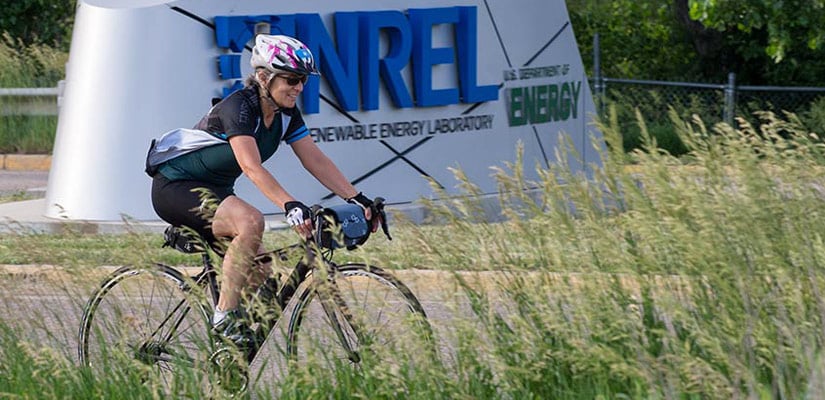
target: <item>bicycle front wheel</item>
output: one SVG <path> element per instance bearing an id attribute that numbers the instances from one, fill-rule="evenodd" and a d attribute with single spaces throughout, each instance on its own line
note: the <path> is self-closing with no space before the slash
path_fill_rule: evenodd
<path id="1" fill-rule="evenodd" d="M 322 281 L 316 276 L 299 296 L 289 321 L 287 336 L 287 352 L 292 363 L 307 366 L 319 365 L 324 370 L 332 372 L 343 366 L 390 368 L 395 371 L 412 371 L 423 362 L 432 362 L 435 358 L 431 329 L 422 306 L 407 286 L 385 271 L 370 265 L 353 263 L 334 267 L 333 275 Z"/>
<path id="2" fill-rule="evenodd" d="M 192 376 L 203 370 L 209 354 L 208 310 L 197 287 L 193 289 L 179 271 L 167 266 L 158 264 L 150 268 L 122 267 L 110 275 L 92 296 L 85 309 L 79 333 L 78 354 L 81 365 L 90 367 L 94 373 L 103 374 L 139 367 L 139 371 L 151 370 L 168 392 L 179 393 L 198 390 L 186 386 L 199 380 Z"/>

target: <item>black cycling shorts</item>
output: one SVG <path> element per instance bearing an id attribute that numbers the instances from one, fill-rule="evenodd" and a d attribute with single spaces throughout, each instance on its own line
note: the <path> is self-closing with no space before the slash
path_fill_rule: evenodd
<path id="1" fill-rule="evenodd" d="M 207 243 L 214 244 L 216 239 L 212 232 L 209 217 L 204 215 L 202 209 L 202 191 L 208 193 L 208 198 L 214 202 L 215 207 L 227 197 L 235 194 L 231 189 L 219 187 L 198 181 L 184 180 L 171 181 L 158 172 L 153 179 L 151 196 L 154 210 L 161 219 L 175 226 L 182 227 L 188 227 L 199 233 Z"/>

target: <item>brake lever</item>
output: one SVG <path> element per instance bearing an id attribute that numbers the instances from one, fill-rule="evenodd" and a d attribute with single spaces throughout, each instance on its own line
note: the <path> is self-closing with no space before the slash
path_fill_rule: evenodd
<path id="1" fill-rule="evenodd" d="M 320 231 L 319 233 L 320 227 L 320 214 L 324 207 L 318 204 L 316 204 L 310 207 L 310 216 L 312 224 L 313 230 L 312 234 L 312 238 L 316 243 L 320 243 Z"/>
<path id="2" fill-rule="evenodd" d="M 311 215 L 310 217 L 314 222 L 318 215 L 323 209 L 323 206 L 319 205 L 320 204 L 316 204 L 310 207 Z"/>
<path id="3" fill-rule="evenodd" d="M 377 197 L 374 201 L 374 206 L 379 215 L 381 219 L 381 227 L 383 232 L 388 239 L 389 240 L 393 240 L 389 232 L 388 224 L 386 214 L 384 210 L 384 203 L 385 199 L 381 197 Z"/>

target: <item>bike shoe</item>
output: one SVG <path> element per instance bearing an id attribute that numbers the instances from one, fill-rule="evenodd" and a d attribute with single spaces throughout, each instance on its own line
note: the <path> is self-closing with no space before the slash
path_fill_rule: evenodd
<path id="1" fill-rule="evenodd" d="M 220 322 L 212 327 L 212 334 L 216 342 L 216 348 L 220 350 L 228 345 L 232 345 L 248 358 L 255 354 L 258 349 L 259 344 L 254 331 L 249 327 L 250 319 L 243 310 L 237 309 L 232 311 Z"/>

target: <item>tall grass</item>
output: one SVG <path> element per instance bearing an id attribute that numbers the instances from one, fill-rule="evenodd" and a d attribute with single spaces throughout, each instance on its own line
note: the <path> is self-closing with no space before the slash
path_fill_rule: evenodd
<path id="1" fill-rule="evenodd" d="M 823 393 L 811 393 L 811 376 L 821 376 L 821 352 L 825 331 L 823 215 L 823 145 L 791 115 L 785 120 L 763 113 L 759 132 L 742 119 L 739 131 L 722 124 L 709 128 L 699 120 L 684 121 L 671 112 L 673 127 L 691 152 L 692 165 L 659 150 L 641 118 L 637 118 L 646 147 L 632 155 L 640 162 L 637 174 L 624 170 L 621 138 L 615 114 L 602 128 L 613 151 L 593 180 L 584 179 L 559 166 L 543 171 L 540 182 L 524 182 L 520 168 L 497 172 L 502 192 L 510 195 L 501 204 L 511 220 L 494 226 L 475 222 L 481 206 L 459 197 L 446 206 L 433 205 L 448 227 L 435 239 L 430 228 L 421 228 L 406 253 L 419 253 L 422 264 L 444 268 L 508 271 L 497 292 L 505 301 L 465 284 L 476 318 L 482 321 L 482 353 L 495 355 L 492 362 L 470 351 L 471 365 L 487 372 L 472 378 L 486 380 L 488 397 L 587 398 L 765 398 L 819 398 Z M 496 312 L 491 303 L 510 304 L 506 312 Z M 464 181 L 470 193 L 476 192 L 470 183 Z"/>
<path id="2" fill-rule="evenodd" d="M 0 153 L 13 154 L 51 154 L 53 149 L 57 126 L 57 116 L 41 115 L 0 115 Z"/>
<path id="3" fill-rule="evenodd" d="M 5 32 L 0 39 L 0 83 L 0 87 L 55 87 L 59 81 L 65 77 L 65 66 L 68 59 L 68 53 L 52 46 L 42 45 L 27 45 L 18 39 L 13 38 Z"/>
<path id="4" fill-rule="evenodd" d="M 429 269 L 441 286 L 418 291 L 434 297 L 422 298 L 431 308 L 451 308 L 451 320 L 435 322 L 442 356 L 422 371 L 405 368 L 405 353 L 392 365 L 366 363 L 360 370 L 320 360 L 272 380 L 260 380 L 253 393 L 260 398 L 426 398 L 679 399 L 823 398 L 821 378 L 825 369 L 821 353 L 825 339 L 825 213 L 823 209 L 823 145 L 792 116 L 763 115 L 759 131 L 740 120 L 740 130 L 721 124 L 708 127 L 700 119 L 684 120 L 671 113 L 673 127 L 689 151 L 690 164 L 659 150 L 642 120 L 638 119 L 644 147 L 632 155 L 639 162 L 632 171 L 626 168 L 616 114 L 600 126 L 609 144 L 603 166 L 587 179 L 558 165 L 541 171 L 538 182 L 525 182 L 520 162 L 496 171 L 506 222 L 480 222 L 481 203 L 474 197 L 444 195 L 445 201 L 428 204 L 437 224 L 420 226 L 396 222 L 393 243 L 379 242 L 349 255 L 382 266 Z M 59 350 L 53 363 L 36 363 L 36 354 L 24 349 L 30 339 L 4 332 L 1 340 L 21 344 L 12 349 L 0 378 L 27 375 L 67 393 L 113 395 L 117 389 L 107 379 L 123 381 L 119 387 L 134 387 L 137 397 L 152 398 L 154 387 L 117 369 L 101 381 L 63 359 Z M 14 384 L 11 393 L 49 393 L 44 388 Z M 476 187 L 455 171 L 467 194 L 477 193 Z"/>
<path id="5" fill-rule="evenodd" d="M 1 97 L 0 102 L 0 153 L 48 154 L 52 151 L 57 123 L 57 115 L 32 115 L 32 108 L 41 108 L 52 109 L 56 108 L 56 99 L 52 97 L 37 98 L 21 97 Z M 47 45 L 26 45 L 5 33 L 0 40 L 0 88 L 19 88 L 56 87 L 58 83 L 65 75 L 65 65 L 68 60 L 68 53 Z"/>

